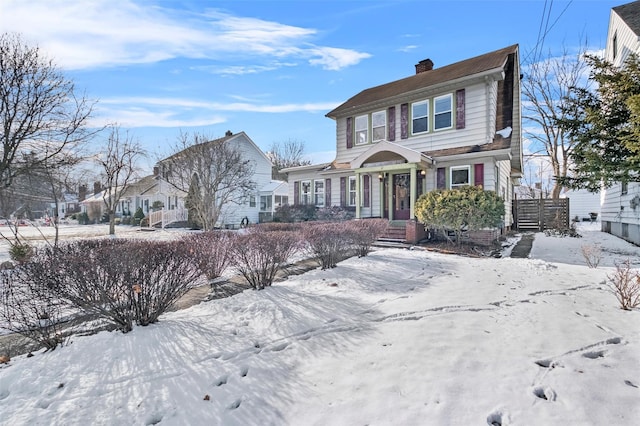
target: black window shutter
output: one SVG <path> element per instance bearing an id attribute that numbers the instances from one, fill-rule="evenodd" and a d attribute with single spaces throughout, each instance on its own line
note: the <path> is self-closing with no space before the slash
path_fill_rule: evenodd
<path id="1" fill-rule="evenodd" d="M 346 148 L 350 150 L 353 146 L 353 117 L 348 117 L 346 121 Z"/>
<path id="2" fill-rule="evenodd" d="M 331 180 L 332 179 L 329 178 L 325 179 L 325 207 L 331 207 Z"/>
<path id="3" fill-rule="evenodd" d="M 363 175 L 363 206 L 366 207 L 370 207 L 370 175 L 366 174 L 367 175 Z"/>
<path id="4" fill-rule="evenodd" d="M 408 119 L 408 103 L 403 103 L 405 104 L 401 104 L 401 139 L 407 139 L 408 137 L 408 124 L 409 126 Z"/>
<path id="5" fill-rule="evenodd" d="M 294 184 L 294 205 L 299 205 L 300 189 L 300 181 L 295 181 Z"/>
<path id="6" fill-rule="evenodd" d="M 437 189 L 446 189 L 446 168 L 437 168 Z"/>
<path id="7" fill-rule="evenodd" d="M 346 181 L 347 177 L 341 177 L 340 180 L 340 203 L 341 207 L 346 207 Z"/>
<path id="8" fill-rule="evenodd" d="M 395 106 L 392 106 L 388 108 L 387 116 L 388 128 L 388 135 L 387 140 L 390 141 L 395 141 L 395 132 L 396 128 L 395 123 L 396 125 L 395 116 Z"/>
<path id="9" fill-rule="evenodd" d="M 465 129 L 465 89 L 460 89 L 456 91 L 456 129 Z"/>

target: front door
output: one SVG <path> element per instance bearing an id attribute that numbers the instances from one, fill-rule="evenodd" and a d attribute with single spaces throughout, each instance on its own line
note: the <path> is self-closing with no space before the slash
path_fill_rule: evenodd
<path id="1" fill-rule="evenodd" d="M 397 174 L 393 176 L 393 219 L 402 220 L 408 220 L 410 217 L 410 174 Z"/>

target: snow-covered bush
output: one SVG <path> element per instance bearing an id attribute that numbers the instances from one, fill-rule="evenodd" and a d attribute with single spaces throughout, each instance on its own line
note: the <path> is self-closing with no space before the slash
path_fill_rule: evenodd
<path id="1" fill-rule="evenodd" d="M 234 265 L 238 271 L 247 281 L 252 288 L 260 290 L 272 285 L 277 273 L 286 263 L 299 247 L 299 239 L 295 232 L 281 231 L 273 231 L 258 226 L 249 228 L 245 234 L 239 236 L 232 248 L 233 260 Z"/>
<path id="2" fill-rule="evenodd" d="M 309 248 L 319 263 L 322 269 L 335 268 L 338 262 L 346 258 L 352 248 L 353 244 L 352 236 L 348 229 L 350 229 L 349 222 L 331 222 L 327 223 L 308 223 L 303 226 L 303 237 Z"/>
<path id="3" fill-rule="evenodd" d="M 209 280 L 213 280 L 221 276 L 229 266 L 231 261 L 231 249 L 235 241 L 236 234 L 231 232 L 223 231 L 207 231 L 202 233 L 188 235 L 183 239 L 187 247 L 188 252 L 193 258 L 202 272 Z"/>
<path id="4" fill-rule="evenodd" d="M 347 230 L 349 237 L 358 257 L 364 257 L 371 251 L 371 247 L 380 236 L 386 231 L 389 222 L 385 219 L 367 219 L 365 220 L 355 220 L 346 222 Z"/>
<path id="5" fill-rule="evenodd" d="M 31 261 L 23 264 L 13 269 L 0 272 L 0 319 L 3 327 L 12 332 L 17 333 L 39 344 L 48 350 L 53 350 L 65 341 L 62 331 L 61 318 L 63 313 L 68 307 L 50 288 L 48 278 L 48 265 L 37 261 Z"/>
<path id="6" fill-rule="evenodd" d="M 100 239 L 71 242 L 54 248 L 45 248 L 38 260 L 50 266 L 49 282 L 59 296 L 86 312 L 110 320 L 123 332 L 131 331 L 133 323 L 144 326 L 153 323 L 190 289 L 198 285 L 204 284 L 204 277 L 183 241 L 150 241 L 115 239 Z"/>
<path id="7" fill-rule="evenodd" d="M 631 265 L 629 260 L 616 264 L 616 270 L 613 275 L 608 275 L 609 285 L 611 289 L 618 301 L 621 309 L 630 310 L 640 306 L 640 272 L 631 269 Z"/>
<path id="8" fill-rule="evenodd" d="M 596 245 L 581 245 L 581 252 L 584 258 L 586 263 L 589 268 L 597 268 L 602 258 L 602 251 L 600 247 Z"/>

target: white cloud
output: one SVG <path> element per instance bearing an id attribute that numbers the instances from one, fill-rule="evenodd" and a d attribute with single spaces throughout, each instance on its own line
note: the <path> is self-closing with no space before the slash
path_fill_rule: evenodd
<path id="1" fill-rule="evenodd" d="M 0 4 L 0 18 L 3 31 L 21 33 L 29 43 L 36 43 L 62 67 L 68 69 L 80 69 L 155 62 L 179 57 L 224 60 L 250 56 L 257 61 L 276 58 L 309 59 L 309 64 L 320 66 L 328 70 L 338 70 L 357 63 L 371 55 L 347 49 L 310 45 L 310 39 L 318 34 L 315 29 L 298 27 L 254 18 L 233 16 L 212 9 L 199 14 L 164 8 L 138 4 L 132 0 L 119 1 L 116 8 L 111 0 L 96 0 L 88 2 L 73 2 L 57 0 L 3 0 Z"/>

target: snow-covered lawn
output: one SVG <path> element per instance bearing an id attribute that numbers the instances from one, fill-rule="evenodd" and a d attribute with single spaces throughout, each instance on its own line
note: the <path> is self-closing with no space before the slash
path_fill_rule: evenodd
<path id="1" fill-rule="evenodd" d="M 89 337 L 75 337 L 72 344 L 49 353 L 17 357 L 0 369 L 0 424 L 5 425 L 482 425 L 636 425 L 640 423 L 640 311 L 621 311 L 605 283 L 616 259 L 638 261 L 640 249 L 588 225 L 580 228 L 584 238 L 551 238 L 537 233 L 530 259 L 469 258 L 420 250 L 378 249 L 365 259 L 351 258 L 329 271 L 315 270 L 280 283 L 264 291 L 251 291 L 162 316 L 160 323 L 125 334 L 104 332 Z M 603 257 L 598 269 L 586 268 L 580 246 L 599 244 Z"/>

